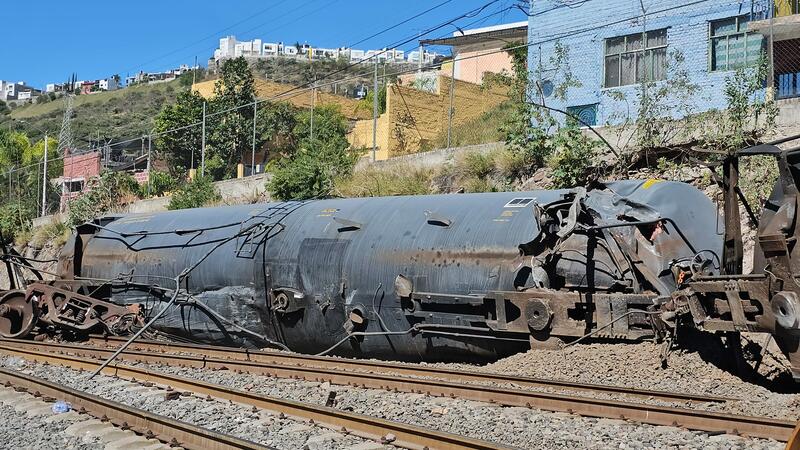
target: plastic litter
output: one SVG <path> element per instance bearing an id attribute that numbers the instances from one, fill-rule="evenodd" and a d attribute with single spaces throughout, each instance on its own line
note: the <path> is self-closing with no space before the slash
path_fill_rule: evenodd
<path id="1" fill-rule="evenodd" d="M 69 412 L 71 409 L 71 405 L 68 403 L 64 401 L 57 401 L 57 402 L 53 404 L 52 409 L 53 413 L 58 414 Z"/>

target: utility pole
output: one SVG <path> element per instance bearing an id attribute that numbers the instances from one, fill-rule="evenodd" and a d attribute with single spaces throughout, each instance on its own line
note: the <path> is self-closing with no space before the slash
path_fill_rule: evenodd
<path id="1" fill-rule="evenodd" d="M 374 162 L 376 161 L 377 153 L 377 124 L 379 109 L 379 103 L 378 99 L 379 95 L 378 80 L 378 62 L 376 57 L 374 68 L 373 87 L 373 137 L 372 160 Z"/>
<path id="2" fill-rule="evenodd" d="M 455 70 L 456 64 L 455 55 L 454 53 L 452 63 L 452 69 L 451 74 L 449 100 L 448 125 L 447 144 L 447 148 L 451 148 L 452 131 L 453 115 L 453 108 L 455 88 Z"/>
<path id="3" fill-rule="evenodd" d="M 44 150 L 43 173 L 43 177 L 42 200 L 42 207 L 41 216 L 46 216 L 46 199 L 48 179 L 47 162 L 48 164 L 48 135 L 49 134 L 45 133 L 44 142 Z"/>
<path id="4" fill-rule="evenodd" d="M 193 69 L 193 76 L 192 89 L 196 83 L 196 73 L 198 65 L 197 62 L 197 56 L 195 56 L 195 61 Z"/>
<path id="5" fill-rule="evenodd" d="M 202 132 L 201 155 L 201 177 L 204 176 L 204 162 L 205 158 L 206 136 L 206 103 L 204 100 L 203 107 Z"/>
<path id="6" fill-rule="evenodd" d="M 152 140 L 152 130 L 148 136 L 148 146 L 147 165 L 147 169 L 146 167 L 147 173 L 147 189 L 146 193 L 149 198 L 151 186 L 151 162 Z"/>
<path id="7" fill-rule="evenodd" d="M 255 163 L 256 141 L 256 136 L 257 114 L 257 106 L 258 102 L 256 99 L 254 102 L 253 131 L 252 147 L 251 166 L 251 175 L 255 175 Z"/>
<path id="8" fill-rule="evenodd" d="M 314 111 L 315 107 L 316 87 L 316 80 L 315 80 L 312 86 L 312 96 L 311 105 L 310 128 L 310 138 L 313 142 L 314 134 Z"/>

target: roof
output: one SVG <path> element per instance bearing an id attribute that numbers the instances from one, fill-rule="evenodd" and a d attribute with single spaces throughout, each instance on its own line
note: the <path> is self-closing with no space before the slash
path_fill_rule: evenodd
<path id="1" fill-rule="evenodd" d="M 419 41 L 421 45 L 435 45 L 458 46 L 498 41 L 507 42 L 514 40 L 527 38 L 528 25 L 524 22 L 520 22 L 501 27 L 488 27 L 484 29 L 466 30 L 463 32 L 454 33 L 453 37 L 423 40 Z"/>

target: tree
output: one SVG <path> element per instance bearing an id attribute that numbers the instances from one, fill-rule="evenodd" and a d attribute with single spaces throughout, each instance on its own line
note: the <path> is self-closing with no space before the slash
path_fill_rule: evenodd
<path id="1" fill-rule="evenodd" d="M 5 101 L 0 100 L 0 116 L 8 115 L 11 111 Z"/>
<path id="2" fill-rule="evenodd" d="M 311 111 L 303 111 L 298 114 L 297 123 L 293 131 L 294 138 L 298 144 L 296 150 L 286 157 L 278 161 L 272 171 L 273 177 L 267 187 L 274 197 L 282 200 L 315 198 L 329 195 L 333 188 L 333 183 L 335 178 L 352 172 L 358 157 L 357 153 L 351 149 L 346 138 L 347 121 L 336 106 L 324 106 L 314 109 L 314 134 L 311 136 Z"/>
<path id="3" fill-rule="evenodd" d="M 236 170 L 236 165 L 241 161 L 244 154 L 252 148 L 254 107 L 245 105 L 254 103 L 256 96 L 254 79 L 246 60 L 242 57 L 226 60 L 221 69 L 220 79 L 215 83 L 214 92 L 215 96 L 212 102 L 215 115 L 212 122 L 211 144 L 213 153 L 219 156 L 224 163 L 220 173 L 213 174 L 215 179 L 233 176 Z"/>
<path id="4" fill-rule="evenodd" d="M 289 103 L 285 102 L 261 102 L 258 107 L 257 130 L 259 148 L 266 146 L 272 155 L 280 157 L 291 155 L 297 148 L 298 142 L 296 135 L 294 133 L 298 123 L 298 109 Z"/>
<path id="5" fill-rule="evenodd" d="M 500 76 L 499 81 L 508 85 L 511 109 L 510 118 L 500 129 L 504 133 L 507 147 L 516 166 L 522 166 L 522 170 L 514 170 L 516 177 L 529 176 L 538 168 L 548 165 L 553 171 L 554 182 L 561 188 L 585 183 L 593 159 L 596 142 L 582 134 L 575 120 L 568 116 L 559 121 L 545 105 L 544 82 L 552 83 L 553 97 L 564 102 L 569 89 L 582 86 L 572 73 L 569 64 L 569 48 L 558 41 L 554 45 L 554 52 L 548 62 L 548 81 L 544 81 L 544 68 L 541 63 L 534 71 L 536 82 L 530 82 L 527 64 L 528 47 L 510 43 L 506 48 L 512 60 L 513 73 L 509 76 Z M 573 166 L 567 168 L 565 164 Z"/>
<path id="6" fill-rule="evenodd" d="M 166 104 L 155 119 L 154 129 L 158 135 L 156 142 L 158 155 L 166 159 L 171 173 L 175 176 L 184 177 L 194 162 L 195 167 L 199 166 L 199 161 L 202 144 L 202 126 L 198 125 L 202 120 L 202 115 L 204 99 L 197 93 L 188 90 L 178 94 L 176 102 L 172 105 Z"/>
<path id="7" fill-rule="evenodd" d="M 5 239 L 12 239 L 16 233 L 29 229 L 33 218 L 39 214 L 42 191 L 41 181 L 42 177 L 41 169 L 44 152 L 44 141 L 32 142 L 24 133 L 0 129 L 0 175 L 2 196 L 9 199 L 0 208 L 0 228 Z M 48 180 L 61 174 L 61 159 L 48 163 Z M 56 204 L 58 197 L 58 191 L 53 185 L 48 185 L 47 194 L 49 204 Z M 50 149 L 54 150 L 58 147 L 54 139 L 49 139 L 48 144 Z M 50 153 L 49 157 L 53 158 L 54 154 Z"/>

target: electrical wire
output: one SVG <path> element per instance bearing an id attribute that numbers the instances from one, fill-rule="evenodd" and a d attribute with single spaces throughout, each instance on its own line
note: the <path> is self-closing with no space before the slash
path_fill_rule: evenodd
<path id="1" fill-rule="evenodd" d="M 661 311 L 650 311 L 629 309 L 627 312 L 616 318 L 611 321 L 605 325 L 589 333 L 584 335 L 578 339 L 567 344 L 561 346 L 562 349 L 575 345 L 583 340 L 595 335 L 601 331 L 611 326 L 615 323 L 628 316 L 634 314 L 657 315 L 663 314 Z"/>
<path id="2" fill-rule="evenodd" d="M 192 264 L 184 269 L 181 273 L 174 278 L 175 284 L 175 288 L 171 298 L 147 323 L 122 345 L 92 373 L 88 378 L 91 379 L 98 374 L 115 359 L 146 330 L 152 326 L 177 300 L 182 289 L 181 284 L 189 275 L 196 268 L 212 254 L 226 243 L 236 239 L 256 226 L 261 224 L 259 223 L 245 229 L 218 243 Z"/>
<path id="3" fill-rule="evenodd" d="M 192 296 L 190 304 L 194 303 L 206 312 L 211 314 L 220 320 L 236 328 L 245 333 L 255 337 L 286 351 L 292 351 L 284 344 L 273 340 L 263 335 L 259 334 L 239 325 L 220 314 L 203 302 Z"/>

